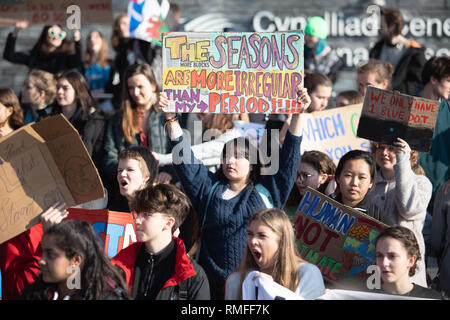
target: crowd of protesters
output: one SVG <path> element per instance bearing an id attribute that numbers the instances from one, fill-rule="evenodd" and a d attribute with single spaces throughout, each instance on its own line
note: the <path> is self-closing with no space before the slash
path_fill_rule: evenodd
<path id="1" fill-rule="evenodd" d="M 279 144 L 270 146 L 279 148 L 279 170 L 273 174 L 264 174 L 258 148 L 235 127 L 233 120 L 254 121 L 254 117 L 246 115 L 198 114 L 180 115 L 163 112 L 170 100 L 162 91 L 160 76 L 161 47 L 129 36 L 129 20 L 126 14 L 119 15 L 114 23 L 111 42 L 97 30 L 91 30 L 86 41 L 86 53 L 81 52 L 81 32 L 73 29 L 71 35 L 59 25 L 45 25 L 36 43 L 29 51 L 17 52 L 16 43 L 20 32 L 29 26 L 25 21 L 17 22 L 7 39 L 2 59 L 30 68 L 23 85 L 17 96 L 11 88 L 0 88 L 0 137 L 5 137 L 24 125 L 62 113 L 77 130 L 99 173 L 107 193 L 104 208 L 131 214 L 135 222 L 137 242 L 122 250 L 112 260 L 106 256 L 91 225 L 85 222 L 68 220 L 65 203 L 56 203 L 40 215 L 40 223 L 0 245 L 0 261 L 3 299 L 94 299 L 115 300 L 138 299 L 194 299 L 203 300 L 242 299 L 249 279 L 273 282 L 305 299 L 315 299 L 325 294 L 327 285 L 318 267 L 306 261 L 297 251 L 292 223 L 294 214 L 308 186 L 343 204 L 360 211 L 388 225 L 376 241 L 376 263 L 381 271 L 382 286 L 375 292 L 396 295 L 441 299 L 450 293 L 450 57 L 425 58 L 424 48 L 414 40 L 402 37 L 403 19 L 399 10 L 382 8 L 380 38 L 370 52 L 370 59 L 355 69 L 356 87 L 336 93 L 337 99 L 331 104 L 333 87 L 343 66 L 342 60 L 328 44 L 326 23 L 320 16 L 311 18 L 305 28 L 304 66 L 305 74 L 304 89 L 298 92 L 297 102 L 303 107 L 301 112 L 276 119 L 265 117 L 266 130 L 274 125 L 281 129 Z M 317 112 L 362 102 L 368 86 L 399 92 L 439 101 L 440 105 L 430 153 L 412 151 L 407 141 L 400 137 L 390 146 L 373 140 L 370 151 L 352 150 L 342 156 L 336 165 L 324 152 L 312 149 L 300 155 L 302 136 L 302 112 Z M 433 280 L 427 272 L 427 256 L 435 257 L 439 265 L 438 275 Z M 211 141 L 195 141 L 186 136 L 196 127 L 208 133 Z M 73 289 L 68 280 L 78 276 L 81 283 Z M 117 55 L 111 60 L 108 55 L 110 45 Z M 424 235 L 424 226 L 428 222 L 431 236 Z M 179 13 L 177 5 L 171 5 L 172 12 Z M 103 93 L 111 94 L 105 103 Z"/>

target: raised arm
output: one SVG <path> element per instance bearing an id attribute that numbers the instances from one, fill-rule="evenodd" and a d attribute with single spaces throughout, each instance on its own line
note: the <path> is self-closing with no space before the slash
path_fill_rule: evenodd
<path id="1" fill-rule="evenodd" d="M 301 113 L 295 113 L 292 117 L 289 127 L 289 132 L 295 136 L 301 136 L 302 134 L 301 121 Z M 296 103 L 300 103 L 302 107 L 302 112 L 306 111 L 309 107 L 311 103 L 311 100 L 306 88 L 304 88 L 299 92 L 299 96 Z"/>
<path id="2" fill-rule="evenodd" d="M 396 192 L 396 205 L 399 213 L 403 218 L 408 220 L 425 219 L 426 212 L 428 204 L 431 198 L 432 188 L 432 184 L 426 176 L 422 175 L 416 175 L 412 170 L 410 160 L 410 156 L 411 150 L 408 144 L 405 140 L 398 138 L 398 142 L 394 142 L 397 161 L 395 166 Z"/>
<path id="3" fill-rule="evenodd" d="M 183 131 L 177 119 L 175 114 L 163 112 L 162 108 L 167 107 L 169 102 L 165 93 L 160 93 L 160 102 L 159 109 L 165 114 L 166 122 L 166 126 L 172 147 L 172 155 L 174 167 L 186 193 L 190 199 L 194 207 L 197 211 L 199 210 L 203 199 L 208 193 L 216 179 L 212 173 L 197 159 L 195 157 L 188 142 L 183 135 Z"/>
<path id="4" fill-rule="evenodd" d="M 78 68 L 78 67 L 82 68 L 83 64 L 82 56 L 81 41 L 81 34 L 80 30 L 76 29 L 72 29 L 73 35 L 73 37 L 75 49 L 75 51 L 67 56 L 67 62 L 69 67 L 74 68 Z"/>
<path id="5" fill-rule="evenodd" d="M 261 178 L 261 183 L 268 189 L 272 196 L 274 202 L 274 206 L 281 208 L 284 206 L 295 181 L 296 172 L 300 163 L 300 146 L 302 137 L 301 118 L 301 113 L 295 113 L 292 117 L 278 159 L 272 155 L 279 153 L 271 151 L 272 161 L 268 170 L 264 170 L 265 174 Z M 311 101 L 306 88 L 299 92 L 299 96 L 297 102 L 302 105 L 302 113 L 309 107 Z"/>
<path id="6" fill-rule="evenodd" d="M 6 60 L 13 63 L 23 64 L 28 65 L 30 58 L 30 54 L 25 52 L 15 52 L 16 40 L 19 32 L 24 29 L 29 25 L 27 21 L 17 21 L 15 25 L 14 31 L 8 35 L 4 50 L 3 57 Z"/>

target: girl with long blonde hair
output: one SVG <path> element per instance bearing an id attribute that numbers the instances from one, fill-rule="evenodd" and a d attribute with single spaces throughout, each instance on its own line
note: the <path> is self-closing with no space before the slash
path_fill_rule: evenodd
<path id="1" fill-rule="evenodd" d="M 227 280 L 225 298 L 228 300 L 235 300 L 242 299 L 242 284 L 248 274 L 252 271 L 259 271 L 261 276 L 269 277 L 275 282 L 296 293 L 306 299 L 314 299 L 322 295 L 325 289 L 323 279 L 320 270 L 314 265 L 303 260 L 298 253 L 296 249 L 294 232 L 288 216 L 281 210 L 276 208 L 260 210 L 250 217 L 248 231 L 248 238 L 242 262 L 235 272 L 230 275 Z"/>

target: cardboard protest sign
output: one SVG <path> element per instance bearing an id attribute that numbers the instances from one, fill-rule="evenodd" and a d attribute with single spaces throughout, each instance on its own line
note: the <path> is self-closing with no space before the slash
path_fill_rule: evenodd
<path id="1" fill-rule="evenodd" d="M 225 113 L 291 113 L 298 112 L 302 107 L 296 103 L 297 93 L 303 86 L 303 44 L 304 36 L 302 31 L 289 31 L 273 33 L 185 33 L 171 32 L 163 35 L 163 90 L 167 95 L 170 101 L 166 112 Z"/>
<path id="2" fill-rule="evenodd" d="M 376 264 L 375 255 L 375 241 L 379 233 L 387 227 L 385 224 L 349 207 L 345 206 L 317 191 L 308 187 L 306 192 L 301 201 L 294 219 L 294 227 L 296 235 L 296 242 L 301 256 L 306 260 L 318 266 L 324 276 L 332 282 L 349 281 L 361 282 L 367 279 L 366 267 Z"/>
<path id="3" fill-rule="evenodd" d="M 170 9 L 170 5 L 168 0 L 164 0 L 160 1 L 156 0 L 140 0 L 142 1 L 129 0 L 128 7 L 128 15 L 130 18 L 130 37 L 139 39 L 154 43 L 161 46 L 162 33 L 170 31 L 165 21 Z"/>
<path id="4" fill-rule="evenodd" d="M 81 220 L 90 223 L 101 241 L 106 253 L 109 257 L 113 257 L 120 251 L 136 241 L 136 237 L 134 221 L 130 213 L 110 211 L 106 209 L 90 209 L 68 208 L 69 214 L 67 219 L 74 220 Z"/>
<path id="5" fill-rule="evenodd" d="M 51 205 L 58 201 L 64 201 L 69 207 L 105 197 L 103 186 L 98 173 L 77 131 L 63 115 L 57 115 L 23 127 L 4 137 L 0 138 L 0 243 L 5 241 L 23 232 L 39 222 L 39 215 Z"/>
<path id="6" fill-rule="evenodd" d="M 380 89 L 368 86 L 364 100 L 363 108 L 357 132 L 358 137 L 365 138 L 385 144 L 392 144 L 397 141 L 397 136 L 407 141 L 411 148 L 416 151 L 429 152 L 431 148 L 431 143 L 440 103 L 436 101 Z"/>
<path id="7" fill-rule="evenodd" d="M 20 1 L 0 1 L 5 3 L 1 3 L 0 9 L 0 13 L 3 17 L 0 20 L 0 26 L 12 25 L 17 21 L 24 20 L 28 20 L 30 24 L 59 24 L 65 27 L 67 18 L 71 17 L 75 12 L 66 9 L 72 5 L 78 6 L 80 10 L 75 13 L 80 15 L 81 25 L 88 24 L 106 24 L 110 25 L 113 17 L 112 12 L 111 0 L 76 0 L 78 1 L 62 0 L 55 1 L 49 0 L 22 0 Z"/>
<path id="8" fill-rule="evenodd" d="M 346 153 L 351 150 L 358 149 L 370 151 L 370 141 L 357 137 L 356 132 L 357 127 L 362 108 L 362 104 L 358 104 L 350 106 L 328 109 L 320 112 L 306 113 L 302 114 L 301 118 L 302 124 L 302 135 L 301 154 L 305 151 L 316 150 L 324 152 L 337 164 L 340 158 Z"/>

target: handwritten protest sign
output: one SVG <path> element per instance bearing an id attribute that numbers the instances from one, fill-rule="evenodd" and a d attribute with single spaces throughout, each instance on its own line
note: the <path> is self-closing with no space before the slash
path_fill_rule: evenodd
<path id="1" fill-rule="evenodd" d="M 66 19 L 73 13 L 67 12 L 67 8 L 71 5 L 76 5 L 80 8 L 79 12 L 81 16 L 81 24 L 106 24 L 110 25 L 112 20 L 112 11 L 111 0 L 76 0 L 78 1 L 62 0 L 55 1 L 49 0 L 24 0 L 18 1 L 4 0 L 0 0 L 0 26 L 11 25 L 20 20 L 27 20 L 32 24 L 59 24 L 66 27 Z"/>
<path id="2" fill-rule="evenodd" d="M 360 138 L 356 136 L 356 131 L 362 107 L 362 104 L 355 105 L 325 110 L 320 112 L 306 113 L 301 115 L 303 137 L 301 147 L 301 152 L 312 150 L 317 150 L 326 153 L 336 164 L 344 154 L 351 150 L 358 149 L 370 151 L 370 141 Z"/>
<path id="3" fill-rule="evenodd" d="M 69 207 L 105 197 L 103 186 L 98 173 L 77 131 L 63 115 L 58 115 L 27 125 L 0 139 L 0 243 L 5 241 L 23 232 L 39 222 L 39 215 L 51 205 L 58 201 L 64 201 Z"/>
<path id="4" fill-rule="evenodd" d="M 308 187 L 297 210 L 294 225 L 299 252 L 303 258 L 319 267 L 324 277 L 335 282 L 346 280 L 360 281 L 367 279 L 366 268 L 375 264 L 375 240 L 379 233 L 388 226 L 360 212 L 341 204 L 313 189 Z"/>
<path id="5" fill-rule="evenodd" d="M 365 97 L 362 111 L 357 132 L 358 137 L 365 138 L 382 143 L 392 145 L 399 137 L 407 141 L 411 149 L 424 152 L 430 152 L 433 134 L 439 108 L 439 101 L 436 101 L 394 92 L 379 89 L 372 87 L 368 87 Z"/>
<path id="6" fill-rule="evenodd" d="M 170 9 L 170 5 L 168 0 L 164 0 L 160 1 L 156 0 L 140 0 L 142 1 L 129 0 L 128 7 L 128 15 L 130 18 L 130 37 L 144 40 L 149 42 L 153 42 L 161 46 L 162 33 L 170 31 L 165 21 Z"/>
<path id="7" fill-rule="evenodd" d="M 110 257 L 114 257 L 118 252 L 136 241 L 135 225 L 130 213 L 110 211 L 106 209 L 90 209 L 68 208 L 69 214 L 67 218 L 71 220 L 81 220 L 90 223 L 100 239 L 107 255 Z"/>
<path id="8" fill-rule="evenodd" d="M 168 112 L 251 113 L 296 113 L 302 107 L 296 103 L 298 89 L 303 88 L 303 31 L 290 31 L 275 33 L 169 33 L 163 35 L 163 89 L 169 99 Z"/>

